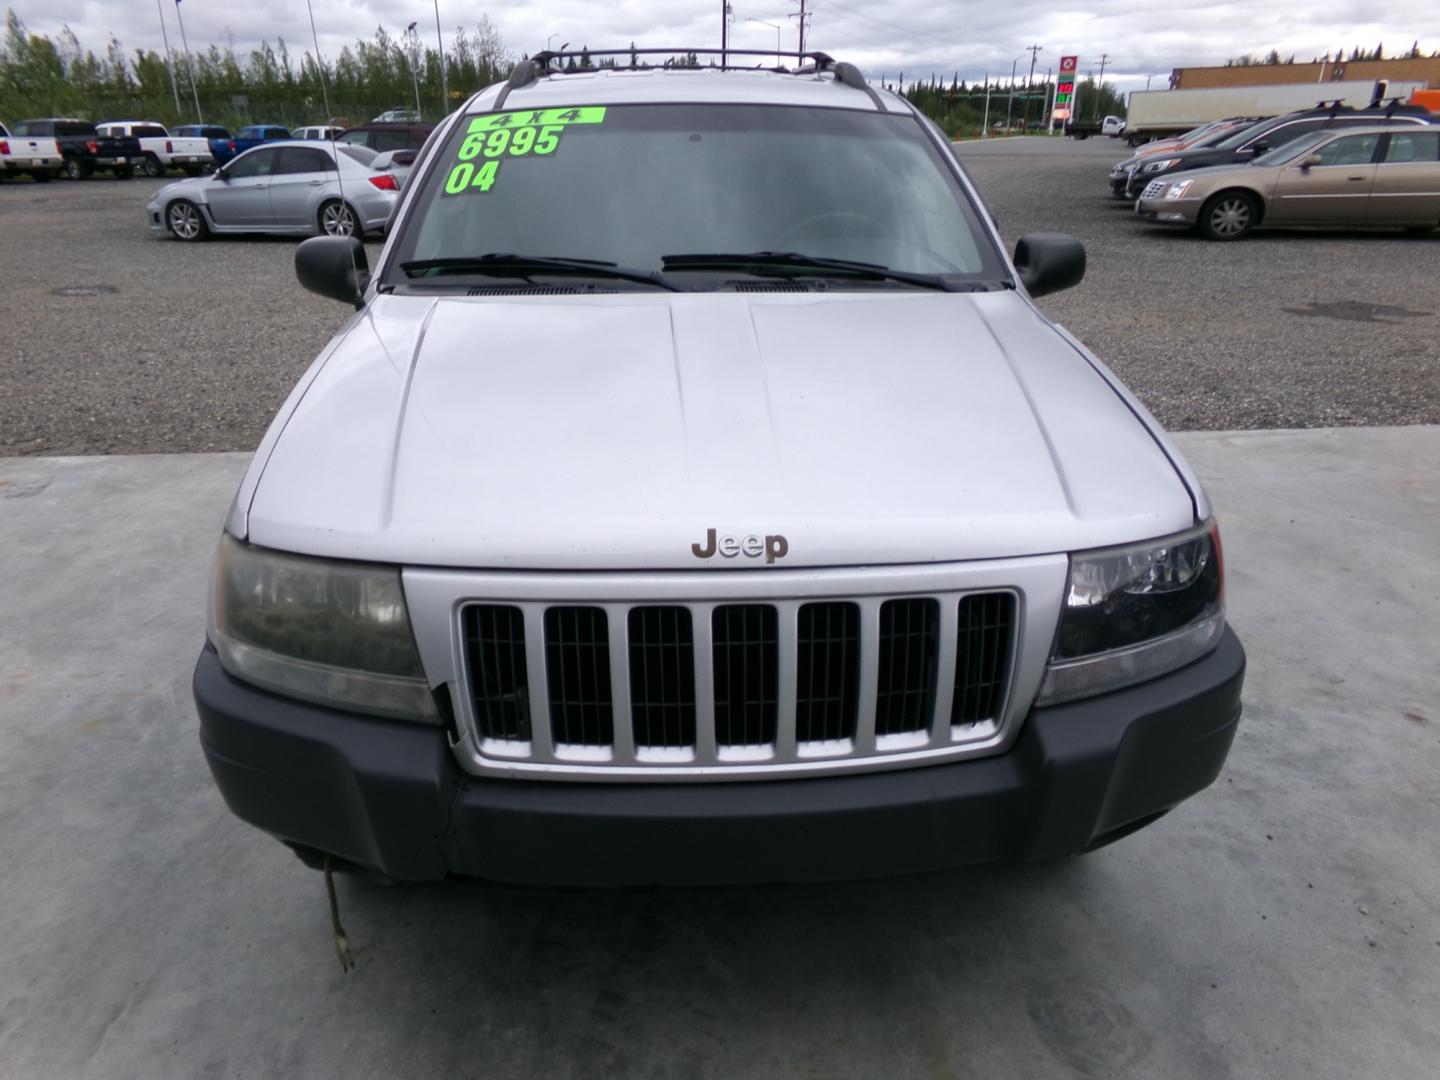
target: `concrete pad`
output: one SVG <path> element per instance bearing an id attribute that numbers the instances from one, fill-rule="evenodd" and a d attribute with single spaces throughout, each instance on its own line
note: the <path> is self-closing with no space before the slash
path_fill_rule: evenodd
<path id="1" fill-rule="evenodd" d="M 1232 619 L 1252 659 L 1241 734 L 1218 785 L 1143 832 L 1083 859 L 836 886 L 623 894 L 545 893 L 477 887 L 380 887 L 342 878 L 340 897 L 359 969 L 342 975 L 331 946 L 321 877 L 225 811 L 199 753 L 187 678 L 202 636 L 206 565 L 245 455 L 0 460 L 0 1075 L 74 1077 L 235 1076 L 793 1076 L 1433 1077 L 1440 1055 L 1440 769 L 1440 559 L 1440 427 L 1182 435 L 1181 444 L 1207 482 L 1224 524 Z"/>

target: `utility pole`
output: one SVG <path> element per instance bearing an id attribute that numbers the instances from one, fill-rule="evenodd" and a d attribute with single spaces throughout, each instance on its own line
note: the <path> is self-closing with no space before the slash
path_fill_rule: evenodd
<path id="1" fill-rule="evenodd" d="M 984 116 L 982 122 L 982 127 L 981 138 L 989 138 L 989 128 L 988 117 L 990 105 L 991 89 L 987 72 L 985 76 L 985 86 L 986 94 L 985 99 Z"/>
<path id="2" fill-rule="evenodd" d="M 1024 119 L 1021 131 L 1028 131 L 1028 123 L 1030 108 L 1030 99 L 1033 76 L 1037 55 L 1044 48 L 1037 44 L 1033 44 L 1026 49 L 1031 53 L 1030 71 L 1027 77 Z"/>
<path id="3" fill-rule="evenodd" d="M 167 69 L 172 86 L 172 92 L 174 99 L 177 120 L 181 119 L 180 115 L 181 111 L 177 85 L 173 68 L 173 62 L 168 41 L 168 36 L 163 15 L 163 8 L 160 0 L 156 0 L 157 4 L 157 14 L 159 15 L 165 52 Z"/>
<path id="4" fill-rule="evenodd" d="M 805 51 L 806 24 L 810 16 L 806 9 L 806 0 L 799 0 L 800 11 L 790 13 L 789 17 L 798 19 L 798 52 L 803 55 Z"/>
<path id="5" fill-rule="evenodd" d="M 183 24 L 183 18 L 180 11 L 180 0 L 176 0 L 177 21 L 182 35 L 182 44 L 185 50 L 193 97 L 196 109 L 196 119 L 198 123 L 204 123 L 198 96 L 198 89 L 195 79 L 193 61 L 190 52 Z"/>
<path id="6" fill-rule="evenodd" d="M 1100 60 L 1099 79 L 1097 86 L 1096 109 L 1096 118 L 1099 118 L 1102 99 L 1103 80 L 1105 67 L 1109 60 L 1108 54 L 1103 54 Z"/>
<path id="7" fill-rule="evenodd" d="M 726 66 L 727 60 L 728 38 L 728 26 L 731 8 L 729 0 L 721 0 L 722 4 L 721 35 L 721 65 L 722 69 Z"/>
<path id="8" fill-rule="evenodd" d="M 307 0 L 307 8 L 309 12 L 312 31 L 312 39 L 315 49 L 315 59 L 325 108 L 326 124 L 330 123 L 332 116 L 328 100 L 328 91 L 323 64 L 320 53 L 311 4 L 311 0 Z"/>

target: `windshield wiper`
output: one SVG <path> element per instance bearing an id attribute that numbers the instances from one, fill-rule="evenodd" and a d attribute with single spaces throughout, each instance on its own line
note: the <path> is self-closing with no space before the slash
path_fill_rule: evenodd
<path id="1" fill-rule="evenodd" d="M 560 272 L 632 281 L 672 291 L 681 291 L 680 287 L 669 281 L 659 272 L 621 267 L 612 262 L 575 258 L 548 256 L 534 256 L 510 253 L 489 253 L 478 256 L 445 257 L 403 262 L 399 267 L 408 277 L 424 276 L 433 271 L 443 274 L 447 273 L 525 276 L 530 273 Z"/>
<path id="2" fill-rule="evenodd" d="M 678 254 L 662 256 L 662 266 L 667 270 L 694 270 L 716 268 L 734 268 L 762 273 L 796 269 L 804 271 L 830 271 L 886 280 L 891 280 L 944 291 L 962 291 L 966 286 L 948 281 L 942 275 L 898 270 L 874 263 L 807 255 L 799 252 L 759 251 L 748 253 L 724 254 L 720 253 Z"/>

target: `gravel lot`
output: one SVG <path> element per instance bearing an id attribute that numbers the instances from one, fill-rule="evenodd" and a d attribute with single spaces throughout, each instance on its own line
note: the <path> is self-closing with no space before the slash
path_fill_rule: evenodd
<path id="1" fill-rule="evenodd" d="M 1139 223 L 1104 187 L 1105 169 L 1126 150 L 1111 139 L 1080 143 L 1035 138 L 962 145 L 961 154 L 994 207 L 1009 243 L 1028 230 L 1073 232 L 1089 246 L 1090 274 L 1078 289 L 1045 300 L 1049 310 L 1099 352 L 1171 429 L 1222 429 L 1440 422 L 1440 238 L 1356 233 L 1265 234 L 1237 245 L 1215 244 Z M 191 247 L 147 233 L 143 207 L 159 181 L 103 179 L 38 186 L 27 181 L 0 184 L 0 232 L 7 285 L 0 298 L 8 345 L 0 354 L 0 454 L 78 454 L 252 449 L 295 380 L 346 316 L 345 308 L 302 291 L 292 275 L 293 239 L 233 239 Z M 61 296 L 54 290 L 78 286 L 114 289 L 101 295 Z"/>

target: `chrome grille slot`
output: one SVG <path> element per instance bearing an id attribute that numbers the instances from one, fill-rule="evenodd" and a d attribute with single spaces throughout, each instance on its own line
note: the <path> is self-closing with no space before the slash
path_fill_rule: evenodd
<path id="1" fill-rule="evenodd" d="M 966 726 L 998 719 L 1010 673 L 1014 616 L 1014 597 L 1006 592 L 963 596 L 959 605 L 955 685 L 951 716 L 951 725 Z"/>
<path id="2" fill-rule="evenodd" d="M 725 747 L 766 747 L 775 743 L 778 699 L 778 633 L 776 611 L 772 605 L 724 605 L 714 608 L 712 625 L 715 741 L 722 754 Z"/>
<path id="3" fill-rule="evenodd" d="M 479 732 L 484 739 L 511 742 L 528 742 L 531 737 L 531 726 L 523 612 L 518 607 L 497 605 L 475 605 L 464 610 L 464 638 Z"/>
<path id="4" fill-rule="evenodd" d="M 636 747 L 693 747 L 696 736 L 696 708 L 693 629 L 689 608 L 676 606 L 634 607 L 628 613 L 629 671 L 634 742 Z"/>
<path id="5" fill-rule="evenodd" d="M 880 609 L 878 682 L 876 696 L 875 731 L 877 737 L 928 731 L 933 716 L 938 654 L 939 606 L 936 600 L 928 598 L 907 598 L 886 601 Z"/>
<path id="6" fill-rule="evenodd" d="M 564 746 L 609 748 L 613 742 L 613 709 L 611 689 L 608 627 L 605 610 L 597 607 L 550 607 L 544 613 L 546 665 L 552 735 L 558 755 Z"/>
<path id="7" fill-rule="evenodd" d="M 798 610 L 795 715 L 796 739 L 798 743 L 849 740 L 854 738 L 858 701 L 860 618 L 858 605 L 851 602 L 805 603 Z"/>

